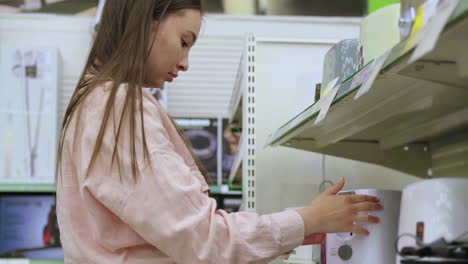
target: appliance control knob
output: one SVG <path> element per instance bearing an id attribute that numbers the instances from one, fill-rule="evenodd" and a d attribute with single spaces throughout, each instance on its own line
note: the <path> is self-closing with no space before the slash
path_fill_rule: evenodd
<path id="1" fill-rule="evenodd" d="M 343 260 L 347 260 L 351 259 L 353 252 L 352 248 L 348 245 L 342 245 L 338 250 L 338 256 Z"/>

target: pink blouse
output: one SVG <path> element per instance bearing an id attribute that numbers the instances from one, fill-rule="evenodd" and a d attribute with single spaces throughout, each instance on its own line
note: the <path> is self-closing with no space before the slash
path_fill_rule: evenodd
<path id="1" fill-rule="evenodd" d="M 111 160 L 115 144 L 117 119 L 122 111 L 126 87 L 122 84 L 117 94 L 115 107 L 105 131 L 102 147 L 91 175 L 85 179 L 86 170 L 89 164 L 110 90 L 108 83 L 93 91 L 83 103 L 79 125 L 75 114 L 71 119 L 69 128 L 64 136 L 64 147 L 57 185 L 57 210 L 62 244 L 65 254 L 65 263 L 70 264 L 86 263 L 111 264 L 127 263 L 138 264 L 178 263 L 183 264 L 212 263 L 220 264 L 235 263 L 266 263 L 300 245 L 304 238 L 304 222 L 296 211 L 287 211 L 261 216 L 249 212 L 227 213 L 222 210 L 216 210 L 216 201 L 207 195 L 209 188 L 186 147 L 166 113 L 148 91 L 143 89 L 143 111 L 146 139 L 150 155 L 148 164 L 143 155 L 141 124 L 137 124 L 135 138 L 139 176 L 138 182 L 132 182 L 131 177 L 119 175 L 131 175 L 131 155 L 127 129 L 123 121 L 122 133 L 117 148 L 122 165 L 120 169 Z"/>

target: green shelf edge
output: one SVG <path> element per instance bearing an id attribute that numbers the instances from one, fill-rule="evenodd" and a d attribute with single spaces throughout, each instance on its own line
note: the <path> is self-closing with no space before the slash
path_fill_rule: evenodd
<path id="1" fill-rule="evenodd" d="M 228 191 L 240 191 L 243 189 L 234 187 L 229 184 L 224 184 L 222 185 L 210 185 L 210 192 L 213 194 L 222 195 L 227 193 L 222 192 L 222 186 L 228 185 Z"/>
<path id="2" fill-rule="evenodd" d="M 27 260 L 28 260 L 30 264 L 64 264 L 64 260 L 62 259 L 26 259 Z M 10 258 L 0 258 L 0 261 L 14 261 L 11 263 L 15 263 L 15 259 L 17 261 L 24 261 L 25 259 L 19 258 L 20 259 Z"/>
<path id="3" fill-rule="evenodd" d="M 41 192 L 48 193 L 52 193 L 56 192 L 56 189 L 55 184 L 0 184 L 0 193 L 10 192 L 15 193 L 15 192 L 22 193 L 26 192 L 35 193 L 39 192 L 40 194 Z"/>
<path id="4" fill-rule="evenodd" d="M 404 59 L 405 56 L 409 55 L 414 48 L 410 49 L 405 52 L 403 52 L 409 39 L 405 39 L 398 44 L 394 47 L 382 70 L 385 71 Z M 468 17 L 468 1 L 460 1 L 459 4 L 449 20 L 449 21 L 445 27 L 445 31 L 446 30 L 453 25 L 462 20 Z M 298 128 L 302 126 L 318 115 L 320 111 L 317 111 L 312 114 L 290 129 L 282 135 L 271 142 L 267 145 L 274 145 L 292 133 Z M 362 84 L 351 89 L 340 95 L 332 101 L 332 106 L 351 94 L 360 88 Z M 368 67 L 373 61 L 371 61 L 358 71 L 356 72 L 341 83 L 343 87 L 347 84 L 350 85 L 354 77 L 359 73 Z M 286 126 L 303 113 L 315 106 L 319 102 L 315 102 L 300 113 L 290 120 L 285 124 L 278 129 L 280 129 Z"/>
<path id="5" fill-rule="evenodd" d="M 56 259 L 58 260 L 30 260 L 30 263 L 33 264 L 64 264 L 64 260 L 60 260 Z"/>

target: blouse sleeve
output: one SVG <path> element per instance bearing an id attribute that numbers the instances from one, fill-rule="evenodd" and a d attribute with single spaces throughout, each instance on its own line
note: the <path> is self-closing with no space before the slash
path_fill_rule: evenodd
<path id="1" fill-rule="evenodd" d="M 262 216 L 249 212 L 227 213 L 222 210 L 216 210 L 216 201 L 203 193 L 202 177 L 200 173 L 188 167 L 181 156 L 176 153 L 163 126 L 158 106 L 151 102 L 144 101 L 144 112 L 145 130 L 150 154 L 148 163 L 140 168 L 138 181 L 131 183 L 125 179 L 119 181 L 114 177 L 107 178 L 94 174 L 82 183 L 87 191 L 104 206 L 128 225 L 147 242 L 162 251 L 177 263 L 266 263 L 300 245 L 304 238 L 304 222 L 296 211 L 286 211 Z M 131 155 L 122 155 L 125 165 L 130 163 L 124 159 L 129 159 Z M 104 152 L 113 148 L 103 146 Z M 110 184 L 115 185 L 111 188 L 105 188 Z M 135 144 L 142 144 L 139 139 Z M 112 153 L 102 153 L 102 155 L 109 155 Z"/>

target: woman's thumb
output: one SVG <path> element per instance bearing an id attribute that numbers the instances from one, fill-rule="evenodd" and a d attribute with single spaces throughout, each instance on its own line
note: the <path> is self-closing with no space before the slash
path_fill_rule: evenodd
<path id="1" fill-rule="evenodd" d="M 331 187 L 329 189 L 325 190 L 324 194 L 329 195 L 335 195 L 342 190 L 345 184 L 345 182 L 344 178 L 341 178 L 340 181 Z"/>

